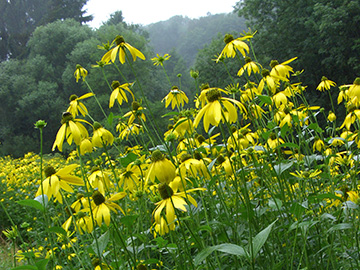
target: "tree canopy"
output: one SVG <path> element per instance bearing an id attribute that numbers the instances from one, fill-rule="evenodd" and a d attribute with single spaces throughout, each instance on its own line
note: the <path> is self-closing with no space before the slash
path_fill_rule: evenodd
<path id="1" fill-rule="evenodd" d="M 85 16 L 85 11 L 82 9 L 88 0 L 10 0 L 12 1 L 2 0 L 0 3 L 0 62 L 12 58 L 25 58 L 28 52 L 26 45 L 32 33 L 36 27 L 58 20 L 63 20 L 69 18 L 71 18 L 81 23 L 84 23 L 92 20 L 92 16 Z"/>

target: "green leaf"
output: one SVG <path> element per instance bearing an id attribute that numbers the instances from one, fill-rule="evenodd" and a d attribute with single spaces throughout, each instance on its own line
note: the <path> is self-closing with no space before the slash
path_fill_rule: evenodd
<path id="1" fill-rule="evenodd" d="M 265 243 L 270 233 L 273 226 L 277 220 L 274 221 L 274 222 L 270 224 L 270 225 L 260 232 L 253 238 L 252 243 L 253 252 L 252 253 L 253 258 L 255 258 L 258 253 L 261 249 L 262 247 Z M 250 249 L 250 245 L 249 248 L 249 254 L 251 254 Z"/>
<path id="2" fill-rule="evenodd" d="M 323 131 L 319 126 L 317 123 L 311 123 L 308 127 L 308 128 L 313 130 L 319 133 L 323 133 Z"/>
<path id="3" fill-rule="evenodd" d="M 17 201 L 17 203 L 24 206 L 28 206 L 32 207 L 41 211 L 44 211 L 44 206 L 38 201 L 31 199 L 24 199 L 26 200 Z"/>
<path id="4" fill-rule="evenodd" d="M 290 168 L 293 164 L 293 162 L 289 162 L 285 163 L 280 163 L 278 164 L 273 167 L 275 171 L 279 176 L 285 171 Z"/>
<path id="5" fill-rule="evenodd" d="M 98 249 L 95 241 L 95 239 L 91 245 L 92 249 L 94 250 L 98 257 L 101 257 L 102 255 L 103 250 L 105 249 L 108 243 L 110 238 L 110 234 L 109 231 L 107 231 L 97 239 Z"/>
<path id="6" fill-rule="evenodd" d="M 131 152 L 129 153 L 123 157 L 121 157 L 119 158 L 120 162 L 123 167 L 127 167 L 128 165 L 129 164 L 137 159 L 138 157 L 135 153 Z"/>
<path id="7" fill-rule="evenodd" d="M 112 112 L 111 111 L 107 119 L 107 120 L 109 124 L 109 126 L 112 126 L 114 116 Z"/>
<path id="8" fill-rule="evenodd" d="M 216 246 L 207 247 L 197 254 L 195 258 L 194 259 L 194 265 L 198 265 L 208 257 L 212 252 L 216 251 L 220 251 L 228 254 L 235 255 L 242 257 L 248 257 L 248 254 L 247 254 L 245 249 L 240 246 L 233 244 L 229 243 L 225 243 L 225 244 L 216 245 Z"/>
<path id="9" fill-rule="evenodd" d="M 309 194 L 308 199 L 310 203 L 312 203 L 322 201 L 326 199 L 331 199 L 338 200 L 341 198 L 332 193 L 319 194 L 313 193 L 314 194 Z"/>
<path id="10" fill-rule="evenodd" d="M 175 112 L 170 112 L 161 116 L 163 117 L 161 118 L 174 115 L 178 115 L 180 113 L 178 112 L 173 111 Z"/>
<path id="11" fill-rule="evenodd" d="M 295 203 L 292 204 L 290 209 L 290 213 L 294 215 L 296 218 L 300 218 L 301 216 L 304 212 L 306 208 L 300 204 L 295 202 Z"/>
<path id="12" fill-rule="evenodd" d="M 282 137 L 286 137 L 287 134 L 290 129 L 287 123 L 285 123 L 281 128 L 280 132 Z"/>
<path id="13" fill-rule="evenodd" d="M 261 95 L 256 96 L 259 98 L 261 102 L 266 103 L 264 104 L 272 105 L 272 101 L 270 97 L 269 96 Z"/>
<path id="14" fill-rule="evenodd" d="M 125 226 L 129 228 L 134 225 L 135 222 L 139 215 L 129 215 L 122 217 L 120 220 L 120 222 L 124 224 Z"/>
<path id="15" fill-rule="evenodd" d="M 43 259 L 36 262 L 37 269 L 38 268 L 40 270 L 46 270 L 46 267 L 49 261 L 49 259 Z"/>
<path id="16" fill-rule="evenodd" d="M 272 199 L 270 199 L 268 205 L 269 203 L 269 207 L 273 209 L 277 209 L 282 207 L 282 201 L 280 199 L 276 198 Z"/>
<path id="17" fill-rule="evenodd" d="M 11 270 L 38 270 L 40 269 L 36 266 L 30 265 L 24 265 L 22 266 L 18 266 L 14 268 L 11 268 Z"/>
<path id="18" fill-rule="evenodd" d="M 61 227 L 55 226 L 50 228 L 46 231 L 52 232 L 66 236 L 67 234 L 67 232 Z"/>
<path id="19" fill-rule="evenodd" d="M 337 224 L 331 227 L 328 231 L 329 232 L 337 231 L 339 230 L 352 229 L 353 227 L 354 226 L 350 223 L 340 223 L 338 224 Z"/>

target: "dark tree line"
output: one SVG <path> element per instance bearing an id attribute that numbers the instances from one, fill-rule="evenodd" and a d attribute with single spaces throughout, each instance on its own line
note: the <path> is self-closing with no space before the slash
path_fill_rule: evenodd
<path id="1" fill-rule="evenodd" d="M 1 0 L 0 5 L 0 62 L 12 58 L 23 58 L 27 56 L 28 52 L 26 45 L 31 35 L 36 27 L 58 20 L 63 20 L 69 18 L 71 18 L 81 23 L 84 23 L 92 20 L 92 16 L 85 16 L 85 11 L 82 9 L 88 0 L 5 0 Z"/>

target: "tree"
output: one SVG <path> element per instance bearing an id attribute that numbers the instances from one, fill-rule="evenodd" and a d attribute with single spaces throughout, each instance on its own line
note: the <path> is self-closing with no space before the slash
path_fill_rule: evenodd
<path id="1" fill-rule="evenodd" d="M 259 31 L 254 40 L 255 48 L 260 58 L 268 60 L 276 59 L 282 61 L 297 56 L 298 58 L 296 68 L 305 70 L 306 84 L 313 88 L 320 82 L 322 76 L 327 76 L 339 84 L 352 83 L 360 70 L 359 56 L 360 50 L 360 31 L 358 26 L 360 22 L 360 2 L 351 0 L 319 1 L 310 0 L 298 1 L 276 0 L 245 0 L 237 3 L 236 9 L 239 15 L 248 19 L 248 25 Z"/>
<path id="2" fill-rule="evenodd" d="M 68 18 L 72 18 L 78 22 L 83 23 L 92 20 L 92 16 L 84 16 L 85 11 L 82 10 L 88 0 L 10 0 L 12 1 L 2 0 L 0 3 L 0 62 L 12 58 L 25 58 L 28 52 L 26 45 L 32 33 L 36 27 L 58 20 L 64 20 Z"/>

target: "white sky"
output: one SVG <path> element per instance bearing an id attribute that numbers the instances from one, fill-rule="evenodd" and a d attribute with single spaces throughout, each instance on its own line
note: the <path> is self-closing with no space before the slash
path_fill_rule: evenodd
<path id="1" fill-rule="evenodd" d="M 83 8 L 87 9 L 87 15 L 91 14 L 95 18 L 88 24 L 92 27 L 97 28 L 111 16 L 109 15 L 121 9 L 125 22 L 130 23 L 146 25 L 152 23 L 166 20 L 176 15 L 182 15 L 191 18 L 196 18 L 206 16 L 209 11 L 211 14 L 226 13 L 233 12 L 233 6 L 240 0 L 179 0 L 175 1 L 167 0 L 88 0 L 87 5 Z"/>

